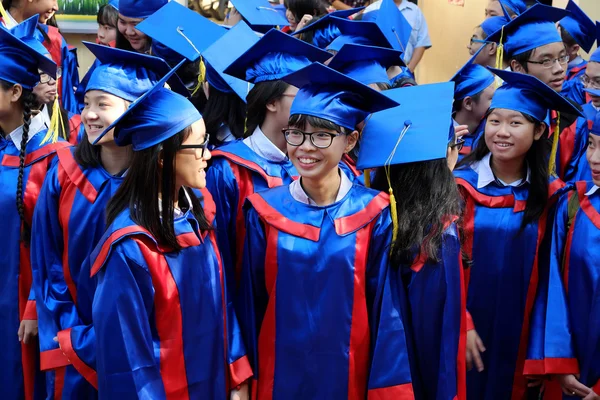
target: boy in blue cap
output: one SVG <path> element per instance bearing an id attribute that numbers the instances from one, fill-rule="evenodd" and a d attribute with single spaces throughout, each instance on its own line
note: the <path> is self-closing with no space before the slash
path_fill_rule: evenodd
<path id="1" fill-rule="evenodd" d="M 119 0 L 119 7 L 118 30 L 127 43 L 120 43 L 117 36 L 117 47 L 142 53 L 149 52 L 151 45 L 151 39 L 135 28 L 138 24 L 149 17 L 155 12 L 168 3 L 168 0 Z"/>

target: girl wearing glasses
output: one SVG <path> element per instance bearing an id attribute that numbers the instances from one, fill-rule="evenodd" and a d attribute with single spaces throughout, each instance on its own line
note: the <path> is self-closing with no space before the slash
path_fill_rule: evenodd
<path id="1" fill-rule="evenodd" d="M 94 364 L 94 336 L 89 334 L 91 315 L 86 299 L 93 297 L 93 286 L 86 286 L 89 270 L 81 270 L 85 259 L 90 255 L 105 231 L 105 206 L 121 184 L 125 170 L 129 167 L 132 155 L 130 146 L 120 147 L 115 144 L 112 130 L 102 134 L 127 109 L 128 105 L 154 86 L 157 74 L 169 72 L 169 68 L 162 60 L 143 55 L 132 56 L 131 53 L 101 45 L 85 44 L 99 60 L 111 60 L 105 64 L 99 61 L 88 82 L 82 118 L 87 133 L 77 147 L 58 151 L 58 162 L 51 170 L 41 191 L 33 222 L 32 263 L 38 312 L 42 369 L 49 371 L 47 380 L 48 390 L 52 393 L 61 392 L 72 397 L 85 398 L 94 396 L 96 383 L 95 372 L 86 366 Z M 60 345 L 66 355 L 50 356 L 58 351 Z M 153 66 L 160 71 L 151 71 Z M 133 79 L 137 85 L 130 85 Z"/>
<path id="2" fill-rule="evenodd" d="M 205 170 L 211 155 L 207 147 L 209 139 L 201 116 L 187 99 L 163 87 L 164 79 L 137 101 L 113 125 L 115 142 L 120 146 L 132 145 L 133 155 L 128 172 L 107 207 L 107 230 L 87 262 L 91 267 L 91 276 L 98 280 L 92 304 L 92 317 L 96 340 L 96 359 L 98 390 L 102 397 L 133 398 L 220 398 L 232 391 L 237 395 L 247 393 L 245 387 L 237 388 L 252 375 L 241 340 L 236 319 L 225 293 L 225 277 L 214 229 L 214 204 L 209 194 L 201 202 L 193 192 L 204 190 L 206 183 Z"/>
<path id="3" fill-rule="evenodd" d="M 396 306 L 395 292 L 388 267 L 388 255 L 392 230 L 388 195 L 354 183 L 338 165 L 343 155 L 353 148 L 359 135 L 354 127 L 371 113 L 398 105 L 393 100 L 321 64 L 315 63 L 283 79 L 300 89 L 292 105 L 289 126 L 283 132 L 289 156 L 301 177 L 290 184 L 250 195 L 246 203 L 246 241 L 244 250 L 240 313 L 255 375 L 252 389 L 257 398 L 284 397 L 288 399 L 324 398 L 365 398 L 369 396 L 381 398 L 408 398 L 412 393 L 402 321 Z"/>
<path id="4" fill-rule="evenodd" d="M 492 71 L 507 83 L 497 89 L 488 112 L 483 136 L 472 153 L 463 160 L 454 174 L 464 199 L 464 209 L 461 224 L 463 235 L 463 248 L 470 267 L 467 271 L 467 309 L 469 313 L 467 341 L 467 390 L 469 398 L 488 399 L 524 398 L 528 389 L 528 383 L 523 375 L 533 303 L 538 287 L 539 276 L 543 276 L 543 265 L 538 268 L 539 255 L 546 228 L 546 222 L 553 196 L 564 184 L 558 179 L 549 183 L 548 164 L 549 145 L 544 139 L 548 128 L 545 122 L 549 108 L 563 112 L 578 112 L 570 102 L 534 77 L 500 70 Z M 536 374 L 525 367 L 526 374 Z"/>

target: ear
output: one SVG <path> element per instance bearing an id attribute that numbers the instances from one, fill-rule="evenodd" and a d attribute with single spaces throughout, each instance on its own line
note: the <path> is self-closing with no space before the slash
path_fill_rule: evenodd
<path id="1" fill-rule="evenodd" d="M 359 135 L 358 131 L 354 130 L 353 132 L 347 135 L 347 143 L 344 151 L 345 153 L 349 153 L 355 147 L 358 140 Z"/>
<path id="2" fill-rule="evenodd" d="M 535 130 L 534 131 L 534 140 L 536 140 L 536 141 L 540 139 L 546 130 L 547 126 L 546 124 L 542 122 L 540 125 L 536 126 Z"/>
<path id="3" fill-rule="evenodd" d="M 571 47 L 571 52 L 572 54 L 576 54 L 579 53 L 579 52 L 581 48 L 579 44 L 576 44 Z"/>
<path id="4" fill-rule="evenodd" d="M 473 99 L 469 96 L 468 96 L 462 100 L 462 108 L 468 111 L 472 111 L 473 109 Z"/>
<path id="5" fill-rule="evenodd" d="M 268 111 L 273 112 L 277 112 L 277 108 L 276 103 L 278 100 L 275 100 L 271 102 L 266 104 L 266 107 Z"/>
<path id="6" fill-rule="evenodd" d="M 513 72 L 523 73 L 527 73 L 526 72 L 524 68 L 517 60 L 513 59 L 510 62 L 510 67 Z"/>
<path id="7" fill-rule="evenodd" d="M 486 46 L 488 46 L 488 55 L 491 56 L 495 56 L 495 55 L 497 51 L 497 44 L 495 43 L 490 43 Z"/>
<path id="8" fill-rule="evenodd" d="M 10 90 L 10 99 L 11 103 L 18 103 L 23 95 L 23 88 L 21 85 L 17 84 L 13 86 L 12 86 Z"/>

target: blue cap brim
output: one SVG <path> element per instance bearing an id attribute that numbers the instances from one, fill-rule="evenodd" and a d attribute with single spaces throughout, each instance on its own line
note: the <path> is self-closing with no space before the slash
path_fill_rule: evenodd
<path id="1" fill-rule="evenodd" d="M 377 23 L 368 21 L 355 21 L 337 18 L 334 20 L 335 24 L 343 35 L 348 36 L 360 36 L 369 40 L 371 46 L 390 48 L 395 48 L 382 31 Z"/>
<path id="2" fill-rule="evenodd" d="M 230 0 L 234 7 L 251 26 L 264 27 L 280 27 L 289 26 L 288 20 L 266 0 Z"/>
<path id="3" fill-rule="evenodd" d="M 328 65 L 329 67 L 339 71 L 345 65 L 357 62 L 366 61 L 376 61 L 385 68 L 388 68 L 392 66 L 406 66 L 402 59 L 402 52 L 397 50 L 386 48 L 348 43 L 350 44 L 345 44 L 331 60 Z"/>
<path id="4" fill-rule="evenodd" d="M 312 31 L 317 29 L 321 29 L 326 27 L 334 21 L 333 18 L 340 19 L 347 19 L 351 16 L 363 10 L 365 8 L 364 6 L 346 10 L 337 10 L 327 14 L 316 21 L 303 28 L 292 33 L 294 35 L 298 35 L 308 31 Z"/>
<path id="5" fill-rule="evenodd" d="M 589 53 L 597 39 L 596 34 L 596 23 L 572 0 L 570 0 L 566 8 L 567 11 L 571 12 L 571 15 L 565 18 L 560 21 L 560 26 L 566 30 L 571 35 L 584 51 Z"/>

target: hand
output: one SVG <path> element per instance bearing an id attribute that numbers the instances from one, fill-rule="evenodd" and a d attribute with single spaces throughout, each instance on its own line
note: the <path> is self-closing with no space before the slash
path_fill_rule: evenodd
<path id="1" fill-rule="evenodd" d="M 481 339 L 475 329 L 467 331 L 467 355 L 466 353 L 467 370 L 471 370 L 474 364 L 478 372 L 482 372 L 484 369 L 484 365 L 480 353 L 486 350 L 484 345 Z"/>
<path id="2" fill-rule="evenodd" d="M 24 344 L 28 344 L 34 337 L 38 335 L 38 324 L 37 320 L 23 320 L 20 324 L 18 331 L 18 336 L 20 342 L 21 340 Z"/>
<path id="3" fill-rule="evenodd" d="M 540 386 L 540 392 L 543 392 L 545 388 L 544 384 L 545 380 L 543 377 L 539 377 L 538 376 L 534 377 L 527 377 L 528 382 L 527 386 L 530 387 L 536 387 Z"/>
<path id="4" fill-rule="evenodd" d="M 249 398 L 249 392 L 248 383 L 244 383 L 240 385 L 240 389 L 239 390 L 233 389 L 231 392 L 230 396 L 230 400 L 248 400 Z"/>
<path id="5" fill-rule="evenodd" d="M 600 400 L 600 395 L 596 394 L 593 390 L 583 399 L 586 400 Z"/>
<path id="6" fill-rule="evenodd" d="M 298 23 L 296 27 L 295 31 L 298 31 L 304 28 L 313 18 L 313 16 L 308 14 L 305 14 Z"/>
<path id="7" fill-rule="evenodd" d="M 572 396 L 576 395 L 580 397 L 587 397 L 591 393 L 593 393 L 591 389 L 584 385 L 579 382 L 577 377 L 571 373 L 567 375 L 555 375 L 556 380 L 558 381 L 561 386 L 563 393 Z M 592 396 L 591 399 L 595 399 Z"/>
<path id="8" fill-rule="evenodd" d="M 466 136 L 470 134 L 469 130 L 467 125 L 459 125 L 454 127 L 455 137 L 455 142 L 460 138 L 464 136 Z"/>

